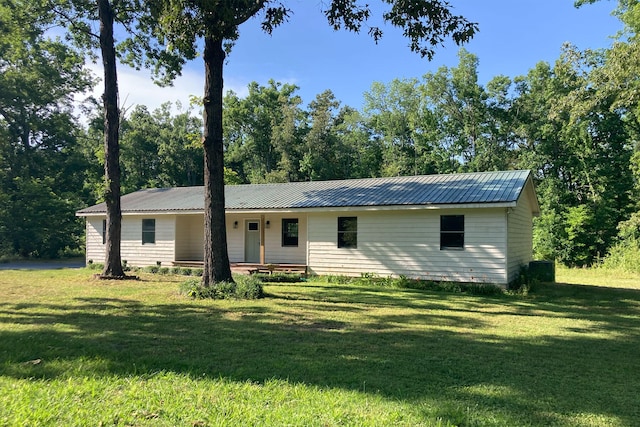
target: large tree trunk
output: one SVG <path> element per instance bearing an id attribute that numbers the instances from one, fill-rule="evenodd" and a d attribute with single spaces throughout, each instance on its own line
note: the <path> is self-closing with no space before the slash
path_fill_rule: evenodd
<path id="1" fill-rule="evenodd" d="M 222 112 L 223 98 L 223 67 L 225 55 L 222 45 L 222 40 L 216 40 L 209 35 L 205 39 L 204 59 L 205 73 L 204 111 L 203 115 L 204 123 L 203 143 L 204 147 L 204 189 L 205 193 L 204 206 L 204 261 L 203 286 L 209 286 L 222 281 L 233 281 L 228 257 L 225 214 L 223 142 Z"/>
<path id="2" fill-rule="evenodd" d="M 105 262 L 102 277 L 107 278 L 124 277 L 124 272 L 122 267 L 120 251 L 121 241 L 120 173 L 119 160 L 119 123 L 118 94 L 116 64 L 116 57 L 113 33 L 114 14 L 109 0 L 98 0 L 100 27 L 100 44 L 103 64 L 105 89 L 103 99 L 105 113 L 104 124 L 105 174 L 105 198 L 107 209 L 106 249 Z"/>

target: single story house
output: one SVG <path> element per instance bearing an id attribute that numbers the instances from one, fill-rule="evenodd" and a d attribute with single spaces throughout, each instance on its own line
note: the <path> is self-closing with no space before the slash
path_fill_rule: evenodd
<path id="1" fill-rule="evenodd" d="M 510 171 L 268 184 L 226 186 L 225 193 L 228 250 L 231 263 L 279 264 L 285 263 L 306 265 L 310 274 L 358 276 L 366 273 L 438 280 L 506 284 L 517 278 L 521 267 L 532 260 L 532 219 L 540 213 L 530 171 Z M 204 204 L 203 187 L 181 187 L 142 190 L 122 196 L 122 259 L 135 266 L 156 265 L 159 261 L 164 267 L 203 260 Z M 106 204 L 102 203 L 78 211 L 77 215 L 86 218 L 86 259 L 100 261 L 105 255 Z"/>

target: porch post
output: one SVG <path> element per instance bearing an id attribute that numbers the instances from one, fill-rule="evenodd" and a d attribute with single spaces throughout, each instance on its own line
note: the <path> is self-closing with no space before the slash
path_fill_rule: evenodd
<path id="1" fill-rule="evenodd" d="M 260 220 L 261 225 L 260 226 L 260 264 L 264 265 L 265 263 L 265 215 L 261 215 Z"/>

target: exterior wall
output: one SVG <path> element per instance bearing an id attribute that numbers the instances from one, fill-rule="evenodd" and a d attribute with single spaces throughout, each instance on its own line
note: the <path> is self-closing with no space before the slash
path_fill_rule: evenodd
<path id="1" fill-rule="evenodd" d="M 332 274 L 357 276 L 365 272 L 372 272 L 382 276 L 397 275 L 432 280 L 495 283 L 506 284 L 506 224 L 504 207 L 487 209 L 461 209 L 394 211 L 353 211 L 309 214 L 309 266 L 312 272 L 323 275 Z M 440 250 L 440 215 L 465 215 L 465 241 L 463 250 Z M 337 220 L 338 216 L 358 216 L 357 248 L 337 248 Z"/>
<path id="2" fill-rule="evenodd" d="M 176 217 L 173 215 L 129 215 L 123 216 L 122 225 L 122 237 L 121 256 L 123 261 L 126 260 L 129 265 L 139 266 L 156 265 L 157 261 L 161 262 L 163 266 L 171 266 L 172 262 L 175 258 L 175 245 Z M 155 231 L 155 244 L 142 244 L 142 219 L 155 219 L 156 230 Z"/>
<path id="3" fill-rule="evenodd" d="M 174 259 L 175 247 L 175 229 L 176 217 L 172 215 L 131 215 L 122 217 L 122 229 L 121 256 L 122 260 L 133 266 L 140 266 L 155 265 L 158 260 L 165 266 L 170 266 Z M 102 222 L 105 216 L 97 216 L 95 217 L 87 217 L 87 239 L 86 258 L 96 263 L 104 263 L 105 253 L 105 247 L 102 243 Z M 142 244 L 142 219 L 156 219 L 155 244 Z"/>
<path id="4" fill-rule="evenodd" d="M 508 215 L 508 245 L 509 249 L 508 256 L 508 283 L 517 279 L 521 267 L 528 264 L 533 258 L 532 253 L 533 239 L 532 241 L 533 216 L 531 210 L 531 204 L 525 191 L 518 201 L 516 208 L 511 211 Z"/>
<path id="5" fill-rule="evenodd" d="M 306 264 L 306 255 L 307 223 L 306 214 L 296 213 L 290 213 L 276 214 L 272 213 L 264 214 L 257 213 L 255 214 L 227 214 L 226 220 L 227 224 L 227 231 L 228 247 L 230 262 L 245 262 L 245 256 L 244 248 L 245 244 L 245 221 L 250 220 L 256 220 L 261 221 L 263 226 L 269 221 L 269 227 L 264 229 L 265 251 L 265 263 L 283 263 Z M 297 247 L 282 247 L 282 218 L 298 218 L 299 235 Z M 236 221 L 238 222 L 237 228 L 233 228 Z"/>
<path id="6" fill-rule="evenodd" d="M 228 253 L 230 262 L 244 262 L 244 227 L 245 219 L 260 219 L 260 214 L 247 216 L 232 214 L 226 214 L 226 221 L 227 239 L 228 247 Z M 234 224 L 237 220 L 238 226 L 234 229 Z"/>
<path id="7" fill-rule="evenodd" d="M 86 262 L 91 261 L 95 263 L 104 263 L 105 257 L 105 246 L 102 242 L 102 223 L 106 216 L 91 216 L 86 218 Z"/>
<path id="8" fill-rule="evenodd" d="M 176 260 L 185 261 L 203 261 L 204 235 L 204 216 L 201 214 L 191 214 L 189 215 L 182 215 L 176 216 L 176 234 L 175 251 Z"/>
<path id="9" fill-rule="evenodd" d="M 270 227 L 265 229 L 265 263 L 281 263 L 306 264 L 307 234 L 307 215 L 298 213 L 286 213 L 284 214 L 269 214 L 265 215 L 265 221 L 270 221 Z M 298 218 L 298 247 L 282 247 L 282 218 Z"/>

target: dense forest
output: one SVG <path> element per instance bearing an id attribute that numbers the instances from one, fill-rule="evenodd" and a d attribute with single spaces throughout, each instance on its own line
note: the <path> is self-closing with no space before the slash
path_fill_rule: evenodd
<path id="1" fill-rule="evenodd" d="M 636 1 L 621 1 L 617 12 L 626 29 L 609 50 L 583 52 L 568 44 L 554 63 L 534 63 L 527 75 L 515 77 L 496 76 L 483 86 L 478 80 L 479 57 L 461 48 L 458 65 L 415 78 L 372 83 L 360 110 L 342 104 L 329 89 L 304 106 L 295 85 L 277 82 L 251 83 L 245 98 L 228 91 L 224 99 L 225 176 L 228 184 L 279 182 L 516 169 L 533 170 L 542 213 L 535 221 L 534 248 L 537 259 L 554 259 L 570 266 L 606 265 L 640 267 L 640 148 L 640 69 Z M 104 188 L 103 113 L 96 100 L 80 100 L 97 81 L 85 68 L 86 57 L 66 42 L 48 37 L 46 26 L 20 24 L 28 18 L 0 8 L 0 231 L 0 256 L 54 257 L 83 248 L 83 222 L 74 216 L 76 210 L 99 201 Z M 154 111 L 135 105 L 122 113 L 120 131 L 121 193 L 148 187 L 203 185 L 202 122 L 195 107 L 167 104 Z"/>

